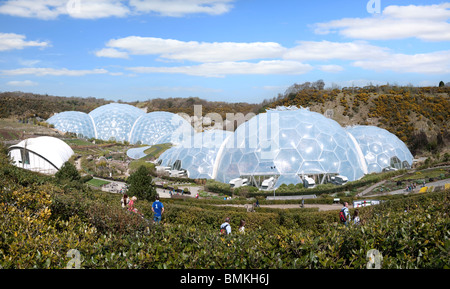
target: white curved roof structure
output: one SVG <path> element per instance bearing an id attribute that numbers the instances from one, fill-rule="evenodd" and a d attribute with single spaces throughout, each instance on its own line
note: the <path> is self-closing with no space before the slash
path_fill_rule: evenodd
<path id="1" fill-rule="evenodd" d="M 70 146 L 63 141 L 54 137 L 42 136 L 43 137 L 32 138 L 24 140 L 17 144 L 9 147 L 9 153 L 11 158 L 16 166 L 30 170 L 47 174 L 55 174 L 62 166 L 74 153 Z"/>

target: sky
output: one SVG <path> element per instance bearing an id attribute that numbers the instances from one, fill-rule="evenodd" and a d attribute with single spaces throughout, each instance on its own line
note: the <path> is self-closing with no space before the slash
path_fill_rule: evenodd
<path id="1" fill-rule="evenodd" d="M 335 84 L 341 87 L 389 84 L 423 86 L 437 86 L 440 81 L 450 82 L 450 2 L 427 0 L 345 0 L 341 1 L 265 0 L 0 0 L 0 91 L 20 91 L 59 96 L 92 97 L 124 102 L 145 101 L 155 98 L 184 97 L 197 97 L 212 101 L 260 103 L 265 99 L 272 99 L 295 83 L 313 82 L 322 79 L 328 88 Z"/>

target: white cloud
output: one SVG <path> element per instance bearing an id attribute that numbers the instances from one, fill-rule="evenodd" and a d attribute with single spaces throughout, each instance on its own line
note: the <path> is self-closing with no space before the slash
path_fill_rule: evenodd
<path id="1" fill-rule="evenodd" d="M 127 69 L 137 73 L 178 73 L 196 76 L 213 77 L 223 77 L 226 75 L 240 75 L 251 74 L 255 75 L 282 74 L 301 74 L 309 72 L 313 69 L 311 65 L 294 61 L 274 60 L 269 61 L 261 61 L 257 63 L 241 62 L 231 62 L 209 63 L 205 63 L 200 65 L 192 66 L 164 67 L 131 67 Z"/>
<path id="2" fill-rule="evenodd" d="M 279 57 L 287 50 L 277 43 L 271 42 L 238 43 L 234 42 L 215 42 L 211 43 L 207 42 L 188 41 L 188 42 L 171 39 L 166 39 L 150 37 L 129 36 L 124 38 L 110 40 L 106 45 L 109 47 L 96 52 L 97 56 L 108 57 L 128 57 L 129 54 L 134 55 L 158 55 L 160 58 L 180 61 L 209 62 L 220 62 Z"/>
<path id="3" fill-rule="evenodd" d="M 124 17 L 130 14 L 130 10 L 126 5 L 122 4 L 120 0 L 91 0 L 87 1 L 83 0 L 67 0 L 66 3 L 66 8 L 67 14 L 74 18 L 91 19 L 103 18 L 112 17 Z"/>
<path id="4" fill-rule="evenodd" d="M 6 84 L 10 86 L 27 87 L 32 86 L 36 86 L 39 84 L 37 83 L 29 80 L 25 80 L 23 81 L 10 81 L 6 83 Z"/>
<path id="5" fill-rule="evenodd" d="M 128 59 L 129 57 L 127 52 L 119 51 L 117 49 L 111 48 L 105 48 L 95 52 L 96 56 L 101 57 L 115 58 L 119 58 Z"/>
<path id="6" fill-rule="evenodd" d="M 290 59 L 302 61 L 307 60 L 328 60 L 332 59 L 349 60 L 357 60 L 362 59 L 383 57 L 387 55 L 389 51 L 389 49 L 377 46 L 371 45 L 364 41 L 346 42 L 332 42 L 323 40 L 325 41 L 305 41 L 299 42 L 299 45 L 287 51 L 283 56 L 284 59 Z"/>
<path id="7" fill-rule="evenodd" d="M 180 17 L 189 14 L 193 14 L 202 13 L 212 15 L 220 15 L 229 12 L 232 8 L 231 3 L 235 0 L 130 0 L 130 5 L 134 7 L 136 11 L 149 13 L 152 12 L 160 14 L 164 16 Z"/>
<path id="8" fill-rule="evenodd" d="M 104 69 L 82 70 L 71 70 L 64 68 L 60 69 L 48 68 L 19 68 L 21 69 L 6 70 L 2 70 L 1 73 L 3 75 L 15 76 L 20 75 L 24 75 L 47 76 L 81 76 L 93 74 L 104 74 L 109 72 Z"/>
<path id="9" fill-rule="evenodd" d="M 337 65 L 332 65 L 333 64 L 329 65 L 321 65 L 320 64 L 319 69 L 325 72 L 334 73 L 340 72 L 344 70 L 345 69 L 341 66 Z"/>
<path id="10" fill-rule="evenodd" d="M 380 16 L 376 15 L 368 18 L 346 18 L 325 23 L 319 23 L 314 25 L 316 34 L 327 34 L 337 32 L 343 36 L 356 39 L 377 40 L 382 40 L 412 38 L 416 38 L 427 41 L 450 41 L 450 23 L 447 22 L 450 17 L 450 2 L 437 5 L 419 6 L 412 5 L 406 6 L 389 6 L 384 9 Z"/>
<path id="11" fill-rule="evenodd" d="M 47 42 L 31 41 L 26 41 L 26 36 L 18 34 L 12 33 L 0 33 L 0 51 L 5 51 L 18 49 L 22 49 L 26 47 L 47 47 L 51 45 Z"/>
<path id="12" fill-rule="evenodd" d="M 70 17 L 77 18 L 92 19 L 110 17 L 123 17 L 129 14 L 130 12 L 129 8 L 121 3 L 123 1 L 117 0 L 91 0 L 87 1 L 83 0 L 7 0 L 0 8 L 0 13 L 13 16 L 42 19 L 47 20 L 57 19 L 61 15 L 69 15 Z"/>
<path id="13" fill-rule="evenodd" d="M 354 66 L 377 71 L 389 70 L 402 73 L 411 73 L 434 74 L 446 74 L 450 73 L 450 50 L 444 51 L 420 54 L 409 55 L 403 54 L 392 54 L 382 59 L 373 59 L 355 61 L 353 64 Z"/>
<path id="14" fill-rule="evenodd" d="M 5 0 L 0 7 L 0 14 L 4 14 L 13 16 L 51 20 L 56 19 L 62 15 L 67 15 L 74 18 L 89 19 L 93 19 L 111 17 L 123 17 L 131 15 L 135 13 L 156 13 L 165 16 L 174 16 L 178 17 L 196 13 L 201 13 L 213 15 L 218 15 L 228 12 L 232 7 L 231 3 L 235 0 L 131 0 L 127 1 L 121 0 Z"/>

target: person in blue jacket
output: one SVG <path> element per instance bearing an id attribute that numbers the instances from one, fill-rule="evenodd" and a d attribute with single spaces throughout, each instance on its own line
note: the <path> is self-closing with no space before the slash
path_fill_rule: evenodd
<path id="1" fill-rule="evenodd" d="M 154 203 L 153 201 L 152 208 L 153 213 L 154 211 L 154 222 L 158 223 L 161 221 L 162 213 L 164 213 L 164 207 L 162 202 L 160 202 L 159 197 L 160 196 L 156 195 L 156 199 Z"/>

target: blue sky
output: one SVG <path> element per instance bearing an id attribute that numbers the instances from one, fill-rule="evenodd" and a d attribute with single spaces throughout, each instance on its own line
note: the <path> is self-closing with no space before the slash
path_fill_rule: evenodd
<path id="1" fill-rule="evenodd" d="M 450 82 L 450 2 L 434 1 L 373 0 L 317 1 L 282 0 L 18 0 L 2 0 L 0 4 L 0 91 L 22 91 L 62 96 L 93 97 L 126 101 L 145 101 L 153 98 L 184 97 L 195 96 L 214 101 L 258 103 L 282 93 L 292 84 L 323 79 L 328 87 L 334 84 L 344 87 L 386 83 L 418 86 L 437 85 L 439 81 Z"/>

